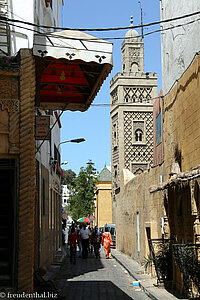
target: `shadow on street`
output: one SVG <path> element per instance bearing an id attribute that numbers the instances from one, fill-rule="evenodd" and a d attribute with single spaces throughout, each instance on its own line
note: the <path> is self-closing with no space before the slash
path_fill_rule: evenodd
<path id="1" fill-rule="evenodd" d="M 86 259 L 84 259 L 77 257 L 76 265 L 71 264 L 69 258 L 70 257 L 66 257 L 64 261 L 64 263 L 59 272 L 56 276 L 55 280 L 64 279 L 62 278 L 68 279 L 80 276 L 81 275 L 85 275 L 83 274 L 96 271 L 99 269 L 103 269 L 104 267 L 101 261 L 102 260 L 95 259 L 93 255 L 89 254 L 89 257 Z"/>
<path id="2" fill-rule="evenodd" d="M 118 300 L 128 300 L 133 299 L 130 297 L 114 284 L 110 281 L 67 281 L 63 286 L 62 291 L 62 295 L 68 300 L 77 300 L 84 299 L 93 300 L 91 299 L 100 300 L 113 300 L 111 299 Z"/>

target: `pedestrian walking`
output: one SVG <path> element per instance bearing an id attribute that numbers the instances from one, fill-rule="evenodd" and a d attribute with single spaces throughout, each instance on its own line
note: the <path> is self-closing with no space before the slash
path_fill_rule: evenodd
<path id="1" fill-rule="evenodd" d="M 68 239 L 68 243 L 70 246 L 70 262 L 74 264 L 76 264 L 76 250 L 78 239 L 78 237 L 76 233 L 75 234 L 75 229 L 73 226 L 71 229 L 71 233 L 69 235 Z"/>
<path id="2" fill-rule="evenodd" d="M 96 225 L 93 231 L 92 236 L 91 238 L 94 249 L 94 251 L 96 258 L 100 258 L 101 242 L 102 235 L 101 232 L 98 231 L 98 227 Z"/>
<path id="3" fill-rule="evenodd" d="M 104 247 L 104 248 L 106 255 L 106 259 L 112 258 L 111 257 L 111 251 L 110 246 L 113 245 L 113 244 L 110 232 L 109 233 L 108 227 L 105 227 L 105 231 L 102 236 L 102 240 L 101 243 Z"/>
<path id="4" fill-rule="evenodd" d="M 80 231 L 82 227 L 80 224 L 77 230 L 78 242 L 79 253 L 79 257 L 83 256 L 82 255 L 82 249 L 81 236 Z"/>
<path id="5" fill-rule="evenodd" d="M 89 243 L 90 231 L 87 227 L 86 229 L 86 224 L 83 224 L 83 227 L 80 231 L 81 238 L 82 248 L 82 258 L 84 258 L 84 259 L 88 257 L 88 251 Z"/>

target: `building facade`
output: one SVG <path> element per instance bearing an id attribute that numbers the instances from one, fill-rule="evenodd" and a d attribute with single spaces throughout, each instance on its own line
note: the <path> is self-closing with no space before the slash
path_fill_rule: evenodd
<path id="1" fill-rule="evenodd" d="M 1 164 L 1 173 L 12 169 L 14 176 L 5 173 L 12 178 L 8 179 L 10 193 L 11 215 L 7 220 L 11 222 L 5 222 L 6 230 L 1 232 L 1 236 L 6 243 L 0 246 L 8 255 L 4 254 L 1 263 L 1 278 L 0 285 L 20 290 L 33 290 L 33 271 L 41 267 L 46 267 L 52 262 L 56 252 L 62 244 L 61 235 L 61 182 L 60 155 L 58 155 L 58 145 L 60 141 L 60 121 L 53 125 L 57 120 L 57 113 L 52 111 L 45 111 L 35 107 L 35 62 L 29 50 L 19 52 L 21 48 L 33 48 L 34 31 L 51 31 L 33 25 L 27 26 L 26 21 L 37 25 L 58 26 L 60 22 L 60 1 L 38 1 L 32 0 L 27 2 L 17 1 L 0 1 L 0 15 L 6 18 L 24 21 L 20 24 L 13 22 L 0 22 L 1 87 L 0 114 L 4 121 L 0 132 L 1 146 L 0 156 Z M 38 136 L 36 118 L 42 118 L 48 121 L 48 126 L 50 133 L 48 138 Z M 1 199 L 3 196 L 6 190 L 1 190 Z M 9 138 L 15 134 L 13 142 Z M 7 87 L 7 92 L 3 91 Z"/>
<path id="2" fill-rule="evenodd" d="M 15 57 L 4 62 L 4 58 L 1 58 L 1 85 L 0 114 L 1 118 L 0 137 L 1 142 L 0 153 L 0 170 L 3 183 L 6 179 L 7 185 L 0 190 L 1 205 L 4 213 L 4 225 L 1 231 L 1 249 L 5 252 L 2 256 L 1 265 L 1 285 L 16 288 L 31 288 L 31 283 L 33 283 L 33 275 L 32 268 L 36 269 L 47 266 L 51 263 L 56 252 L 61 245 L 61 172 L 52 162 L 50 158 L 50 153 L 55 157 L 55 152 L 49 149 L 56 149 L 55 144 L 59 142 L 59 127 L 54 129 L 57 133 L 58 139 L 54 139 L 51 133 L 51 139 L 44 142 L 44 147 L 36 154 L 37 144 L 42 143 L 35 140 L 35 117 L 38 113 L 35 104 L 34 92 L 35 88 L 34 61 L 29 50 L 20 52 L 20 59 Z M 40 115 L 56 120 L 56 118 L 40 111 Z M 6 209 L 7 198 L 9 201 L 10 208 Z M 23 278 L 28 272 L 30 277 Z"/>
<path id="3" fill-rule="evenodd" d="M 75 46 L 70 32 L 59 32 L 59 37 L 55 34 L 42 35 L 38 32 L 34 36 L 34 42 L 31 36 L 26 39 L 24 33 L 20 35 L 12 31 L 10 23 L 1 22 L 1 29 L 6 37 L 6 41 L 0 40 L 1 47 L 5 46 L 1 52 L 0 63 L 0 171 L 1 184 L 0 197 L 1 201 L 0 206 L 3 216 L 0 224 L 0 247 L 2 255 L 0 261 L 0 286 L 19 292 L 33 292 L 36 288 L 34 284 L 34 272 L 42 267 L 46 267 L 51 263 L 56 252 L 62 246 L 62 224 L 61 220 L 62 202 L 61 175 L 62 176 L 60 149 L 60 116 L 65 109 L 83 111 L 87 110 L 103 82 L 112 68 L 112 44 L 96 38 L 97 42 L 93 41 L 85 48 L 93 48 L 84 52 L 82 39 L 88 40 L 88 35 L 81 32 L 76 32 L 77 38 Z M 28 7 L 24 5 L 28 12 L 33 9 L 31 13 L 34 17 L 35 26 L 44 22 L 46 16 L 40 16 L 47 10 L 51 15 L 48 25 L 57 25 L 56 17 L 60 9 L 54 11 L 54 5 L 60 5 L 61 1 L 52 1 L 43 0 L 31 2 L 32 6 Z M 10 2 L 3 1 L 0 8 L 1 17 L 7 15 L 11 12 L 16 15 Z M 15 49 L 11 42 L 16 40 L 12 35 L 28 41 L 28 45 L 21 45 Z M 99 60 L 96 54 L 104 54 L 106 48 L 106 63 Z M 66 51 L 66 38 L 70 41 L 72 56 Z M 51 38 L 62 44 L 57 48 L 52 46 Z M 16 1 L 19 5 L 20 11 L 24 12 L 21 1 Z M 60 82 L 65 89 L 64 93 L 59 87 Z M 72 59 L 79 55 L 78 63 Z M 73 76 L 68 72 L 69 68 L 73 69 Z M 17 50 L 21 47 L 31 47 L 21 49 Z M 76 97 L 71 97 L 74 92 Z M 58 111 L 62 106 L 62 112 Z M 35 20 L 36 16 L 41 19 Z M 52 75 L 54 85 L 52 86 Z M 90 72 L 96 75 L 91 76 Z"/>
<path id="4" fill-rule="evenodd" d="M 1 53 L 8 56 L 12 56 L 16 55 L 21 48 L 33 48 L 33 40 L 35 32 L 45 32 L 56 31 L 51 28 L 37 27 L 37 25 L 41 25 L 50 26 L 56 27 L 60 25 L 60 8 L 63 1 L 61 0 L 51 1 L 53 0 L 30 0 L 26 2 L 19 0 L 12 1 L 8 0 L 5 0 L 0 2 L 0 12 L 1 16 L 11 19 L 24 21 L 25 22 L 21 24 L 13 22 L 0 22 L 0 48 Z M 26 21 L 36 25 L 27 25 Z"/>
<path id="5" fill-rule="evenodd" d="M 153 103 L 157 95 L 157 73 L 144 73 L 144 50 L 143 39 L 140 39 L 137 31 L 131 29 L 125 34 L 125 39 L 121 46 L 122 58 L 122 73 L 117 73 L 112 79 L 110 83 L 111 111 L 110 110 L 111 120 L 111 149 L 112 171 L 112 182 L 113 212 L 113 221 L 115 224 L 115 215 L 117 197 L 120 187 L 120 174 L 124 167 L 136 175 L 141 173 L 152 165 L 153 159 Z"/>

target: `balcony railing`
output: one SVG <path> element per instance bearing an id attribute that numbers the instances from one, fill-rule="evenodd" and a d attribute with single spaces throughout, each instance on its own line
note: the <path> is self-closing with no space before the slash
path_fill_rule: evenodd
<path id="1" fill-rule="evenodd" d="M 183 280 L 186 291 L 190 297 L 200 297 L 200 243 L 196 244 L 189 243 L 187 244 L 174 244 L 173 247 L 174 254 L 175 258 L 175 260 L 180 269 L 180 270 L 183 274 Z"/>
<path id="2" fill-rule="evenodd" d="M 160 283 L 164 283 L 164 282 L 172 280 L 172 249 L 171 244 L 172 246 L 172 240 L 170 239 L 149 239 L 149 243 L 153 258 L 153 260 L 157 276 L 157 282 Z"/>

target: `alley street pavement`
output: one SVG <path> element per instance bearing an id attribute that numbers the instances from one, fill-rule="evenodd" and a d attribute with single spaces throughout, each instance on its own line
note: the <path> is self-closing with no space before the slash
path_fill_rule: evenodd
<path id="1" fill-rule="evenodd" d="M 77 257 L 76 265 L 70 264 L 69 257 L 66 257 L 63 263 L 56 273 L 54 273 L 53 279 L 62 296 L 63 296 L 68 300 L 117 300 L 130 300 L 128 299 L 143 300 L 150 299 L 141 289 L 140 287 L 133 287 L 133 281 L 135 280 L 114 258 L 106 260 L 104 251 L 102 248 L 100 260 L 95 258 L 94 254 L 89 254 L 89 258 L 85 259 Z"/>

